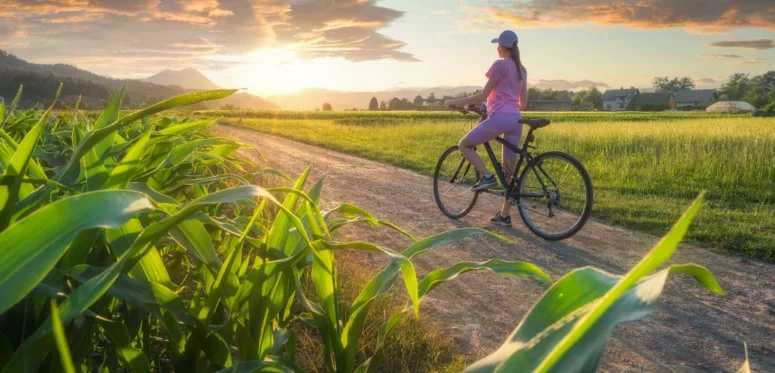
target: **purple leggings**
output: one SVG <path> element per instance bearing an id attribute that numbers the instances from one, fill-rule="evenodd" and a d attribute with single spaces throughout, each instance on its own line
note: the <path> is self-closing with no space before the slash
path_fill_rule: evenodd
<path id="1" fill-rule="evenodd" d="M 517 122 L 521 119 L 521 113 L 496 113 L 491 116 L 469 132 L 460 140 L 460 148 L 477 146 L 494 139 L 504 133 L 504 139 L 510 143 L 518 146 L 522 132 L 522 125 Z M 516 153 L 510 148 L 502 145 L 502 158 L 503 162 L 513 166 L 516 159 Z"/>

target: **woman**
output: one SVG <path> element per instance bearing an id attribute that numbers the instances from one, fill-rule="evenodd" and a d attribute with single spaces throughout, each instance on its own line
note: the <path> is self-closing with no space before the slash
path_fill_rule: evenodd
<path id="1" fill-rule="evenodd" d="M 486 97 L 488 118 L 467 134 L 459 143 L 461 153 L 484 176 L 470 189 L 474 191 L 485 190 L 497 184 L 495 176 L 489 172 L 481 158 L 473 148 L 503 134 L 506 141 L 519 145 L 523 126 L 518 123 L 521 118 L 521 111 L 527 107 L 527 71 L 521 63 L 517 34 L 507 29 L 497 39 L 493 39 L 492 43 L 498 43 L 497 49 L 500 59 L 495 61 L 486 74 L 488 80 L 481 93 L 468 97 L 446 101 L 446 106 L 455 107 L 481 103 Z M 502 149 L 503 168 L 508 182 L 514 176 L 509 174 L 515 169 L 516 153 L 504 145 Z M 511 206 L 506 197 L 501 210 L 490 222 L 504 226 L 511 226 L 510 210 Z"/>

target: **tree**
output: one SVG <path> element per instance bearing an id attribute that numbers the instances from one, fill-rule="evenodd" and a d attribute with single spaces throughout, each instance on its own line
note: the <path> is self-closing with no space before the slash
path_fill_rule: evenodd
<path id="1" fill-rule="evenodd" d="M 689 77 L 673 78 L 672 80 L 667 77 L 655 77 L 652 82 L 652 84 L 656 92 L 669 93 L 674 93 L 681 90 L 687 90 L 695 88 L 695 84 L 693 80 Z"/>
<path id="2" fill-rule="evenodd" d="M 394 98 L 391 99 L 388 104 L 388 110 L 398 110 L 398 109 L 400 105 L 400 101 L 399 99 L 394 97 Z"/>
<path id="3" fill-rule="evenodd" d="M 581 94 L 577 93 L 576 92 L 573 96 L 572 101 L 572 107 L 577 108 L 581 106 L 583 99 Z"/>
<path id="4" fill-rule="evenodd" d="M 379 109 L 379 105 L 378 101 L 376 97 L 372 97 L 369 104 L 369 110 L 374 111 L 378 110 Z"/>
<path id="5" fill-rule="evenodd" d="M 595 109 L 602 109 L 602 94 L 595 86 L 591 86 L 586 93 L 583 99 L 584 102 L 588 102 L 592 103 Z"/>
<path id="6" fill-rule="evenodd" d="M 379 110 L 385 111 L 386 109 L 387 111 L 387 103 L 385 101 L 381 101 L 379 105 Z"/>
<path id="7" fill-rule="evenodd" d="M 741 100 L 746 96 L 753 86 L 748 74 L 740 73 L 736 73 L 731 76 L 721 87 L 718 92 L 720 100 Z"/>
<path id="8" fill-rule="evenodd" d="M 421 107 L 423 104 L 423 100 L 422 96 L 418 95 L 414 98 L 413 103 L 416 107 Z"/>
<path id="9" fill-rule="evenodd" d="M 325 102 L 322 106 L 322 110 L 325 111 L 332 111 L 333 109 L 331 105 L 332 104 Z"/>
<path id="10" fill-rule="evenodd" d="M 754 86 L 746 95 L 743 100 L 758 108 L 762 108 L 771 102 L 769 93 L 764 86 Z"/>
<path id="11" fill-rule="evenodd" d="M 757 77 L 756 78 L 761 82 L 759 83 L 766 88 L 767 90 L 772 92 L 775 91 L 775 71 L 769 71 Z"/>

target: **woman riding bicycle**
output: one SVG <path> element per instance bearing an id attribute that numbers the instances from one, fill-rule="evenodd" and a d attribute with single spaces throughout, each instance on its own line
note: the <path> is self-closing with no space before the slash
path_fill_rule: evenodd
<path id="1" fill-rule="evenodd" d="M 499 44 L 497 49 L 500 59 L 496 60 L 485 75 L 489 79 L 481 93 L 460 99 L 447 100 L 445 104 L 450 107 L 461 107 L 472 104 L 480 104 L 486 97 L 488 118 L 481 123 L 462 138 L 459 144 L 462 155 L 484 176 L 471 188 L 472 192 L 485 190 L 497 184 L 495 176 L 489 172 L 481 158 L 475 151 L 474 147 L 494 139 L 504 133 L 505 140 L 513 144 L 519 144 L 522 132 L 522 125 L 518 123 L 521 118 L 521 110 L 525 110 L 527 103 L 527 72 L 521 61 L 517 34 L 507 29 L 491 42 Z M 515 166 L 516 153 L 504 145 L 502 149 L 503 169 L 509 183 Z M 490 221 L 498 225 L 511 226 L 510 210 L 511 205 L 505 197 L 502 210 Z"/>

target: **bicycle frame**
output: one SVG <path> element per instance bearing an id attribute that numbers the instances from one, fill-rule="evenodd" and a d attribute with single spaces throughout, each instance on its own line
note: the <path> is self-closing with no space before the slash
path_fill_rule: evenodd
<path id="1" fill-rule="evenodd" d="M 517 185 L 520 171 L 524 162 L 526 167 L 536 164 L 533 157 L 526 149 L 529 145 L 531 137 L 533 133 L 532 127 L 528 132 L 522 149 L 500 137 L 496 137 L 494 140 L 513 150 L 519 157 L 516 163 L 512 177 L 510 182 L 507 181 L 504 171 L 493 150 L 491 144 L 487 142 L 483 144 L 493 166 L 500 183 L 504 188 L 500 195 L 511 198 L 518 198 L 523 197 L 540 198 L 545 196 L 545 193 L 519 193 L 517 189 Z M 546 190 L 546 185 L 539 174 L 536 175 L 543 189 Z M 542 169 L 543 176 L 548 176 Z M 534 173 L 536 168 L 532 168 Z"/>
<path id="2" fill-rule="evenodd" d="M 505 197 L 514 198 L 528 197 L 533 198 L 541 198 L 546 196 L 547 191 L 547 187 L 543 179 L 535 169 L 541 170 L 541 174 L 549 180 L 552 184 L 557 185 L 546 172 L 538 165 L 532 169 L 541 185 L 543 193 L 519 193 L 517 187 L 519 172 L 524 161 L 526 163 L 525 167 L 537 165 L 533 157 L 527 150 L 533 138 L 534 129 L 530 128 L 526 137 L 522 149 L 500 137 L 496 137 L 494 140 L 511 149 L 519 156 L 510 182 L 507 182 L 504 172 L 489 142 L 483 144 L 494 167 L 500 183 L 505 189 L 499 192 L 491 191 L 489 193 L 494 193 Z M 464 158 L 450 181 L 454 181 L 458 176 L 464 164 L 468 163 L 463 174 L 465 176 L 473 165 Z M 486 112 L 479 112 L 481 118 L 479 124 L 487 118 Z"/>

